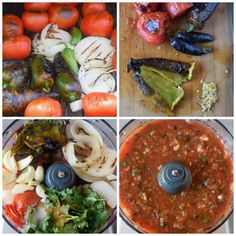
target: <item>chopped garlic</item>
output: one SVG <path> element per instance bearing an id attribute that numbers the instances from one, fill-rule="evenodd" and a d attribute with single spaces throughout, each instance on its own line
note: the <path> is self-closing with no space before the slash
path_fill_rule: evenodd
<path id="1" fill-rule="evenodd" d="M 202 93 L 201 106 L 202 112 L 204 112 L 212 110 L 214 104 L 216 103 L 217 99 L 217 88 L 215 83 L 214 82 L 206 83 L 208 82 L 203 82 L 202 87 Z"/>

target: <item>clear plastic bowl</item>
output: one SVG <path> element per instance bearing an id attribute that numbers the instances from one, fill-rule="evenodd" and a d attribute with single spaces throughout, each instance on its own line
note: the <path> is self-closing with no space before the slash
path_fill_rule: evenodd
<path id="1" fill-rule="evenodd" d="M 208 120 L 193 120 L 200 123 L 206 126 L 214 131 L 220 137 L 224 144 L 226 148 L 232 152 L 232 160 L 233 158 L 233 137 L 231 133 L 228 130 L 220 121 L 216 120 L 212 120 L 206 119 Z M 139 127 L 151 121 L 153 121 L 152 119 L 148 119 L 142 120 L 143 119 L 139 119 L 137 120 L 131 120 L 121 129 L 120 134 L 120 146 L 121 146 L 128 136 L 135 130 Z M 204 233 L 212 233 L 217 230 L 220 226 L 224 224 L 233 212 L 233 199 L 230 207 L 223 217 L 221 218 L 217 224 L 206 232 Z M 126 223 L 128 225 L 134 230 L 139 233 L 148 233 L 137 227 L 134 222 L 131 221 L 124 213 L 121 208 L 120 208 L 119 212 L 121 217 Z"/>
<path id="2" fill-rule="evenodd" d="M 112 149 L 116 149 L 116 131 L 104 120 L 85 120 L 94 126 L 99 132 L 101 135 L 106 146 Z M 16 120 L 13 122 L 4 130 L 3 135 L 3 149 L 4 151 L 7 147 L 11 147 L 14 141 L 14 134 L 22 128 L 25 123 L 29 121 L 30 120 Z M 117 208 L 113 209 L 112 214 L 108 219 L 105 225 L 100 229 L 98 233 L 101 233 L 105 231 L 115 222 L 117 215 Z M 3 217 L 9 226 L 19 233 L 25 233 L 24 231 L 13 224 L 3 213 Z M 64 121 L 68 122 L 69 120 L 68 119 L 64 119 Z"/>

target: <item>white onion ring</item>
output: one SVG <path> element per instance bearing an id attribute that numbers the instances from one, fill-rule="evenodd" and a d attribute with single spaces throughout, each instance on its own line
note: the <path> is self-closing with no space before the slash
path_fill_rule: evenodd
<path id="1" fill-rule="evenodd" d="M 102 147 L 103 147 L 103 142 L 102 138 L 100 134 L 92 125 L 87 122 L 83 120 L 71 120 L 69 125 L 67 125 L 66 130 L 66 132 L 67 138 L 77 140 L 79 139 L 81 135 L 85 135 L 85 134 L 89 136 L 95 137 L 99 142 Z"/>

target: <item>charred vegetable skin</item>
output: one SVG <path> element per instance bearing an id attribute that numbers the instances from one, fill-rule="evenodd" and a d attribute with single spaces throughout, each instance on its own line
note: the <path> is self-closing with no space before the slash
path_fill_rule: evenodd
<path id="1" fill-rule="evenodd" d="M 163 70 L 169 71 L 171 72 L 178 73 L 184 76 L 187 76 L 189 80 L 191 79 L 192 75 L 193 64 L 186 63 L 173 60 L 164 59 L 160 58 L 152 58 L 138 59 L 134 59 L 132 58 L 128 60 L 127 71 L 129 72 L 132 70 L 136 72 L 140 72 L 140 68 L 143 64 L 144 65 L 156 68 Z"/>
<path id="2" fill-rule="evenodd" d="M 53 87 L 54 83 L 54 75 L 53 70 L 51 64 L 45 57 L 38 55 L 37 55 L 32 62 L 32 86 L 34 89 L 38 89 L 42 91 L 47 93 L 51 91 Z"/>
<path id="3" fill-rule="evenodd" d="M 204 55 L 213 51 L 213 48 L 211 47 L 205 46 L 201 47 L 199 46 L 185 41 L 177 38 L 174 38 L 170 39 L 171 46 L 177 50 L 178 51 L 187 54 L 198 56 Z"/>
<path id="4" fill-rule="evenodd" d="M 166 32 L 169 25 L 169 18 L 167 13 L 165 12 L 153 12 L 149 13 L 146 13 L 141 16 L 137 24 L 137 30 L 139 35 L 146 41 L 153 44 L 160 44 L 164 42 L 166 37 Z"/>
<path id="5" fill-rule="evenodd" d="M 45 97 L 56 97 L 59 95 L 55 93 L 52 93 L 48 94 L 38 91 L 34 91 L 30 89 L 25 89 L 21 91 L 15 91 L 17 90 L 11 91 L 6 91 L 8 90 L 3 91 L 3 111 L 4 115 L 10 115 L 15 114 L 23 110 L 27 105 L 29 103 L 34 100 L 38 98 Z"/>
<path id="6" fill-rule="evenodd" d="M 29 66 L 27 63 L 22 60 L 7 60 L 3 61 L 3 90 L 21 90 L 28 86 L 29 84 L 29 80 L 28 80 L 30 75 Z"/>
<path id="7" fill-rule="evenodd" d="M 204 33 L 193 31 L 191 32 L 177 32 L 177 33 L 175 37 L 177 39 L 182 40 L 184 41 L 192 44 L 197 43 L 202 43 L 214 41 L 214 36 L 210 35 L 211 34 Z"/>
<path id="8" fill-rule="evenodd" d="M 57 75 L 55 84 L 57 90 L 62 97 L 64 99 L 69 102 L 72 102 L 77 100 L 81 98 L 82 91 L 81 90 L 80 84 L 78 83 L 76 78 L 74 74 L 70 69 L 68 65 L 59 52 L 55 57 L 54 62 L 56 70 Z"/>
<path id="9" fill-rule="evenodd" d="M 149 12 L 154 12 L 158 9 L 159 5 L 159 3 L 153 3 L 145 2 L 142 2 L 138 3 L 134 3 L 134 6 L 138 15 L 142 15 Z"/>
<path id="10" fill-rule="evenodd" d="M 187 30 L 191 31 L 195 29 L 202 30 L 206 22 L 213 14 L 217 7 L 218 7 L 219 3 L 215 2 L 217 3 L 195 3 L 193 8 L 190 13 L 188 19 L 189 25 L 189 29 Z"/>

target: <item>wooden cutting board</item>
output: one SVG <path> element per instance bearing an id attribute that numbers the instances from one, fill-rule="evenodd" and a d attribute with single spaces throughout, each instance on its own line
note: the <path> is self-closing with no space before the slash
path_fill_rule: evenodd
<path id="1" fill-rule="evenodd" d="M 136 27 L 138 16 L 135 11 L 133 4 L 129 3 L 121 3 L 120 6 L 120 116 L 167 116 L 155 104 L 154 100 L 142 94 L 137 84 L 133 79 L 132 71 L 128 74 L 126 71 L 127 63 L 129 58 L 146 58 L 150 57 L 165 58 L 187 62 L 196 61 L 196 67 L 194 71 L 192 80 L 184 84 L 183 87 L 185 94 L 183 100 L 177 106 L 174 111 L 176 116 L 233 116 L 233 4 L 227 3 L 220 4 L 212 17 L 207 22 L 203 30 L 205 32 L 215 36 L 215 42 L 208 44 L 214 46 L 214 52 L 203 56 L 193 56 L 181 53 L 177 51 L 166 42 L 160 45 L 153 45 L 146 42 L 137 34 Z M 202 113 L 199 103 L 201 95 L 201 81 L 216 82 L 218 89 L 218 100 L 214 107 L 213 111 Z M 182 18 L 171 23 L 171 29 L 184 29 L 186 21 L 185 17 L 180 17 Z"/>

